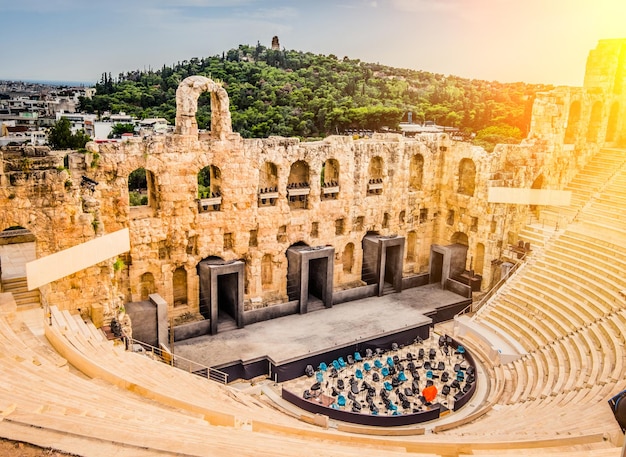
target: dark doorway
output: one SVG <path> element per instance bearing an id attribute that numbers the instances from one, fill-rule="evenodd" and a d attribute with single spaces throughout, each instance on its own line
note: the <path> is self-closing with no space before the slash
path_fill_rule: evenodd
<path id="1" fill-rule="evenodd" d="M 440 283 L 442 279 L 442 273 L 444 257 L 443 253 L 438 252 L 434 251 L 431 251 L 431 260 L 430 279 L 429 283 Z"/>
<path id="2" fill-rule="evenodd" d="M 398 273 L 401 276 L 401 271 L 398 272 L 397 267 L 402 265 L 402 247 L 398 245 L 390 246 L 385 249 L 386 254 L 385 257 L 384 287 L 384 293 L 393 292 L 395 289 L 395 283 Z"/>
<path id="3" fill-rule="evenodd" d="M 430 283 L 440 283 L 442 288 L 446 288 L 446 284 L 448 280 L 464 273 L 465 269 L 468 248 L 467 245 L 457 243 L 446 246 L 436 245 L 431 245 L 430 270 Z"/>
<path id="4" fill-rule="evenodd" d="M 318 308 L 324 307 L 324 300 L 327 284 L 326 280 L 328 275 L 328 258 L 326 257 L 309 260 L 308 295 L 308 311 Z"/>
<path id="5" fill-rule="evenodd" d="M 404 247 L 405 241 L 404 237 L 396 236 L 384 236 L 372 234 L 368 234 L 363 239 L 362 243 L 363 247 L 362 280 L 368 284 L 378 284 L 377 296 L 393 292 L 401 292 L 402 288 L 402 265 L 404 254 Z"/>
<path id="6" fill-rule="evenodd" d="M 238 296 L 238 273 L 229 273 L 227 274 L 222 274 L 217 276 L 218 300 L 217 306 L 218 310 L 218 321 L 219 329 L 223 330 L 227 327 L 236 328 L 236 323 Z"/>
<path id="7" fill-rule="evenodd" d="M 200 311 L 205 318 L 210 321 L 211 334 L 244 326 L 243 315 L 243 301 L 244 263 L 240 261 L 231 261 L 227 262 L 219 258 L 214 257 L 204 260 L 198 264 L 198 272 L 200 279 Z"/>
<path id="8" fill-rule="evenodd" d="M 303 314 L 324 307 L 328 308 L 332 307 L 334 248 L 328 246 L 312 247 L 298 244 L 290 246 L 286 253 L 288 261 L 287 290 L 290 301 L 299 301 L 299 312 Z"/>

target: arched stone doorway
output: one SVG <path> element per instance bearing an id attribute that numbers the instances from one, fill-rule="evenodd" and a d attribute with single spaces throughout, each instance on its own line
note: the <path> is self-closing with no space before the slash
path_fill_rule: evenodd
<path id="1" fill-rule="evenodd" d="M 145 272 L 147 273 L 142 274 L 140 280 L 140 300 L 145 301 L 149 300 L 149 295 L 150 295 L 156 292 L 155 279 L 153 274 L 149 272 Z"/>
<path id="2" fill-rule="evenodd" d="M 469 246 L 468 239 L 468 235 L 462 232 L 456 232 L 452 235 L 451 239 L 451 243 L 454 244 L 460 244 L 465 246 Z"/>
<path id="3" fill-rule="evenodd" d="M 184 267 L 180 266 L 174 271 L 172 280 L 173 284 L 173 293 L 174 307 L 183 306 L 187 305 L 188 300 L 187 297 L 187 272 Z"/>
<path id="4" fill-rule="evenodd" d="M 564 139 L 564 144 L 574 144 L 579 133 L 581 113 L 581 105 L 580 101 L 574 101 L 570 106 L 565 134 Z"/>

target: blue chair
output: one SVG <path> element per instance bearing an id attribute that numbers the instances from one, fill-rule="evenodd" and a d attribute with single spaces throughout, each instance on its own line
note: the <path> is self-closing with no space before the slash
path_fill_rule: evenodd
<path id="1" fill-rule="evenodd" d="M 378 359 L 376 359 L 374 363 L 374 366 L 379 369 L 381 369 L 383 367 L 382 362 Z"/>
<path id="2" fill-rule="evenodd" d="M 359 379 L 363 379 L 363 373 L 361 369 L 357 369 L 355 373 L 356 378 Z"/>
<path id="3" fill-rule="evenodd" d="M 326 363 L 325 362 L 321 362 L 319 366 L 319 370 L 325 372 L 327 369 L 328 368 Z"/>
<path id="4" fill-rule="evenodd" d="M 397 405 L 396 405 L 392 402 L 390 402 L 388 408 L 388 409 L 392 411 L 397 412 Z"/>
<path id="5" fill-rule="evenodd" d="M 385 383 L 384 381 L 384 387 L 387 391 L 391 391 L 393 388 L 391 384 L 392 383 L 390 383 L 386 381 Z"/>
<path id="6" fill-rule="evenodd" d="M 382 376 L 384 377 L 389 376 L 389 369 L 387 367 L 383 367 L 381 371 Z"/>
<path id="7" fill-rule="evenodd" d="M 362 361 L 362 358 L 359 352 L 358 351 L 354 353 L 354 359 L 357 363 L 358 362 Z"/>
<path id="8" fill-rule="evenodd" d="M 337 402 L 338 406 L 342 407 L 345 406 L 346 402 L 346 398 L 343 395 L 339 395 L 337 398 Z"/>
<path id="9" fill-rule="evenodd" d="M 394 363 L 392 357 L 387 357 L 387 361 L 386 361 L 388 366 L 394 366 Z"/>
<path id="10" fill-rule="evenodd" d="M 405 371 L 401 371 L 398 376 L 398 380 L 402 382 L 407 381 L 407 378 L 404 372 Z"/>
<path id="11" fill-rule="evenodd" d="M 315 377 L 316 375 L 316 381 L 320 383 L 322 383 L 324 379 L 323 377 L 323 373 L 321 371 L 317 371 Z"/>
<path id="12" fill-rule="evenodd" d="M 371 370 L 371 366 L 367 361 L 364 365 L 364 369 L 367 373 L 368 372 Z"/>
<path id="13" fill-rule="evenodd" d="M 462 370 L 458 370 L 460 371 L 457 371 L 456 376 L 457 381 L 459 381 L 459 382 L 464 380 L 465 376 L 464 372 Z"/>
<path id="14" fill-rule="evenodd" d="M 342 368 L 341 367 L 338 361 L 337 360 L 333 360 L 332 364 L 334 368 L 338 371 Z"/>
<path id="15" fill-rule="evenodd" d="M 457 352 L 460 354 L 464 354 L 465 352 L 465 348 L 461 345 L 460 344 L 457 348 Z"/>
<path id="16" fill-rule="evenodd" d="M 433 379 L 433 372 L 430 370 L 429 369 L 426 373 L 427 380 L 428 379 Z"/>
<path id="17" fill-rule="evenodd" d="M 341 368 L 345 368 L 347 365 L 343 358 L 341 357 L 339 357 L 338 360 L 338 362 Z"/>
<path id="18" fill-rule="evenodd" d="M 339 409 L 339 405 L 338 407 L 337 403 L 332 403 L 331 406 L 332 409 Z"/>

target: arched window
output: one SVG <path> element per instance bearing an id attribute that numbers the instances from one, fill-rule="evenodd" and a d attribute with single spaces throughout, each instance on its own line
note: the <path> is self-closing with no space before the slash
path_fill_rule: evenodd
<path id="1" fill-rule="evenodd" d="M 354 261 L 354 244 L 350 242 L 345 247 L 342 256 L 343 272 L 347 274 L 351 274 L 352 272 Z"/>
<path id="2" fill-rule="evenodd" d="M 292 164 L 288 178 L 287 191 L 289 206 L 292 209 L 308 209 L 308 200 L 310 192 L 310 174 L 308 164 L 304 161 L 300 160 Z"/>
<path id="3" fill-rule="evenodd" d="M 468 237 L 465 233 L 461 232 L 456 232 L 452 235 L 451 239 L 451 243 L 454 244 L 461 244 L 467 246 L 469 245 L 468 241 Z"/>
<path id="4" fill-rule="evenodd" d="M 476 169 L 473 160 L 466 158 L 460 161 L 459 166 L 458 193 L 465 194 L 463 195 L 473 196 L 475 191 Z"/>
<path id="5" fill-rule="evenodd" d="M 259 202 L 258 200 L 259 207 L 273 206 L 276 204 L 278 196 L 278 167 L 273 163 L 268 161 L 264 163 L 260 170 L 259 177 Z"/>
<path id="6" fill-rule="evenodd" d="M 407 235 L 407 262 L 414 262 L 416 258 L 416 244 L 417 236 L 415 231 L 410 231 Z"/>
<path id="7" fill-rule="evenodd" d="M 273 272 L 272 257 L 270 254 L 266 254 L 262 257 L 261 264 L 261 278 L 262 286 L 263 290 L 271 289 L 273 282 Z"/>
<path id="8" fill-rule="evenodd" d="M 177 267 L 173 274 L 173 292 L 174 306 L 183 306 L 187 304 L 187 273 L 184 267 Z"/>
<path id="9" fill-rule="evenodd" d="M 602 104 L 599 100 L 593 104 L 592 108 L 588 127 L 587 132 L 587 141 L 592 143 L 596 143 L 598 141 L 598 137 L 601 126 L 602 120 Z"/>
<path id="10" fill-rule="evenodd" d="M 606 137 L 605 142 L 611 142 L 615 141 L 615 136 L 617 129 L 618 125 L 619 111 L 619 102 L 614 102 L 611 107 L 607 127 Z"/>
<path id="11" fill-rule="evenodd" d="M 580 101 L 574 101 L 570 106 L 570 108 L 567 121 L 567 125 L 564 140 L 564 144 L 574 144 L 579 131 L 580 126 L 581 110 L 581 105 Z"/>
<path id="12" fill-rule="evenodd" d="M 321 194 L 322 200 L 334 199 L 337 198 L 339 191 L 339 162 L 334 159 L 327 159 L 322 168 L 320 180 L 322 189 Z"/>
<path id="13" fill-rule="evenodd" d="M 368 182 L 367 195 L 377 195 L 382 194 L 383 190 L 384 164 L 383 159 L 378 156 L 374 156 L 370 161 L 368 169 Z"/>
<path id="14" fill-rule="evenodd" d="M 202 168 L 197 174 L 198 192 L 198 206 L 199 212 L 220 211 L 222 202 L 221 176 L 221 172 L 219 168 L 213 165 Z"/>
<path id="15" fill-rule="evenodd" d="M 149 299 L 149 295 L 156 292 L 155 281 L 153 274 L 148 271 L 141 276 L 140 281 L 140 285 L 141 301 L 145 301 Z"/>
<path id="16" fill-rule="evenodd" d="M 421 154 L 416 154 L 411 157 L 410 163 L 410 167 L 409 186 L 410 190 L 418 191 L 422 189 L 423 181 L 423 175 L 424 159 Z"/>
<path id="17" fill-rule="evenodd" d="M 155 207 L 156 202 L 155 181 L 153 173 L 142 167 L 136 169 L 130 173 L 128 180 L 129 206 L 148 206 Z"/>

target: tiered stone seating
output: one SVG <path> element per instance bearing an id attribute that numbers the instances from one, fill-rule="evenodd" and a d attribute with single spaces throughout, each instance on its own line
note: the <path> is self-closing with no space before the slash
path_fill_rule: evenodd
<path id="1" fill-rule="evenodd" d="M 74 315 L 52 309 L 53 325 L 45 326 L 46 334 L 64 358 L 58 356 L 23 326 L 0 316 L 0 415 L 0 435 L 36 427 L 44 433 L 71 433 L 73 439 L 95 446 L 119 445 L 118 455 L 182 454 L 189 455 L 257 455 L 264 452 L 276 456 L 311 455 L 391 455 L 410 452 L 415 456 L 438 455 L 505 455 L 510 450 L 517 455 L 544 455 L 548 450 L 599 457 L 618 455 L 619 449 L 610 441 L 620 433 L 606 405 L 607 398 L 626 387 L 626 302 L 622 292 L 626 287 L 622 272 L 626 266 L 626 227 L 614 227 L 606 205 L 622 204 L 625 198 L 619 187 L 626 185 L 626 176 L 614 173 L 616 165 L 624 162 L 624 156 L 604 150 L 570 185 L 576 206 L 563 217 L 576 218 L 577 224 L 552 233 L 527 231 L 523 234 L 534 245 L 530 263 L 516 275 L 497 298 L 476 317 L 478 321 L 518 341 L 529 352 L 513 363 L 488 365 L 489 355 L 469 338 L 466 345 L 482 362 L 489 387 L 472 414 L 432 429 L 435 433 L 422 436 L 374 436 L 378 431 L 340 426 L 327 429 L 311 425 L 312 417 L 300 421 L 247 394 L 186 373 L 124 349 L 104 339 L 93 326 Z M 611 237 L 602 237 L 586 226 L 591 223 L 611 229 Z M 66 360 L 93 379 L 88 379 L 68 367 Z M 403 430 L 393 434 L 411 434 Z"/>
<path id="2" fill-rule="evenodd" d="M 545 225 L 558 225 L 562 227 L 572 220 L 596 192 L 601 189 L 617 168 L 624 163 L 624 157 L 622 153 L 607 149 L 603 149 L 590 161 L 582 168 L 578 174 L 564 189 L 572 192 L 571 204 L 570 207 L 546 207 L 541 210 L 541 222 Z"/>
<path id="3" fill-rule="evenodd" d="M 296 434 L 282 436 L 278 442 L 273 434 L 251 430 L 243 424 L 235 424 L 227 429 L 222 426 L 211 425 L 204 414 L 169 407 L 160 402 L 149 401 L 133 392 L 100 381 L 87 379 L 59 365 L 57 360 L 49 360 L 40 356 L 39 352 L 44 346 L 32 336 L 27 340 L 34 343 L 33 347 L 24 343 L 4 317 L 0 317 L 0 345 L 2 352 L 0 367 L 3 373 L 0 392 L 0 436 L 9 436 L 13 433 L 23 433 L 34 427 L 63 435 L 55 435 L 55 447 L 71 451 L 82 445 L 83 449 L 116 445 L 115 455 L 137 456 L 162 454 L 169 455 L 227 455 L 236 447 L 238 455 L 246 456 L 259 455 L 260 450 L 266 450 L 273 455 L 292 456 L 305 454 L 328 455 L 328 443 L 319 440 L 313 435 L 304 438 Z M 405 453 L 403 447 L 380 440 L 357 450 L 359 454 L 370 456 Z M 337 441 L 331 443 L 333 455 L 350 456 L 357 451 L 353 443 Z M 295 423 L 301 435 L 316 429 L 312 426 L 283 418 L 276 411 L 272 411 L 275 425 Z M 253 402 L 245 402 L 245 395 L 233 393 L 234 401 L 251 414 L 256 414 L 263 408 L 255 407 Z M 133 354 L 118 351 L 111 347 L 109 351 L 121 361 L 128 356 L 134 360 Z M 433 456 L 437 454 L 417 452 L 418 456 Z M 178 372 L 178 370 L 162 365 L 167 371 Z M 61 437 L 66 435 L 72 437 L 65 443 Z M 142 386 L 136 385 L 130 389 L 140 391 Z M 130 368 L 120 363 L 120 371 Z M 230 404 L 220 397 L 226 407 Z M 163 374 L 152 372 L 153 377 Z M 192 378 L 196 376 L 179 372 Z M 185 386 L 177 385 L 182 391 Z"/>
<path id="4" fill-rule="evenodd" d="M 496 404 L 481 418 L 456 430 L 466 436 L 484 436 L 489 433 L 495 437 L 519 430 L 548 430 L 553 426 L 555 437 L 568 433 L 614 431 L 614 424 L 606 409 L 606 400 L 626 386 L 626 356 L 624 332 L 626 325 L 626 279 L 623 274 L 626 269 L 626 224 L 613 224 L 615 205 L 626 206 L 626 173 L 615 174 L 615 167 L 623 165 L 626 155 L 604 150 L 599 160 L 594 160 L 570 185 L 576 210 L 576 224 L 563 228 L 542 246 L 538 244 L 527 264 L 474 319 L 515 339 L 528 350 L 528 354 L 494 372 L 504 377 L 504 389 Z M 619 452 L 614 448 L 606 451 L 611 455 Z M 596 229 L 606 226 L 610 233 Z M 590 221 L 597 228 L 587 228 Z M 554 213 L 558 213 L 558 208 L 549 208 Z M 573 216 L 570 210 L 564 218 Z M 590 451 L 586 455 L 596 455 Z"/>

